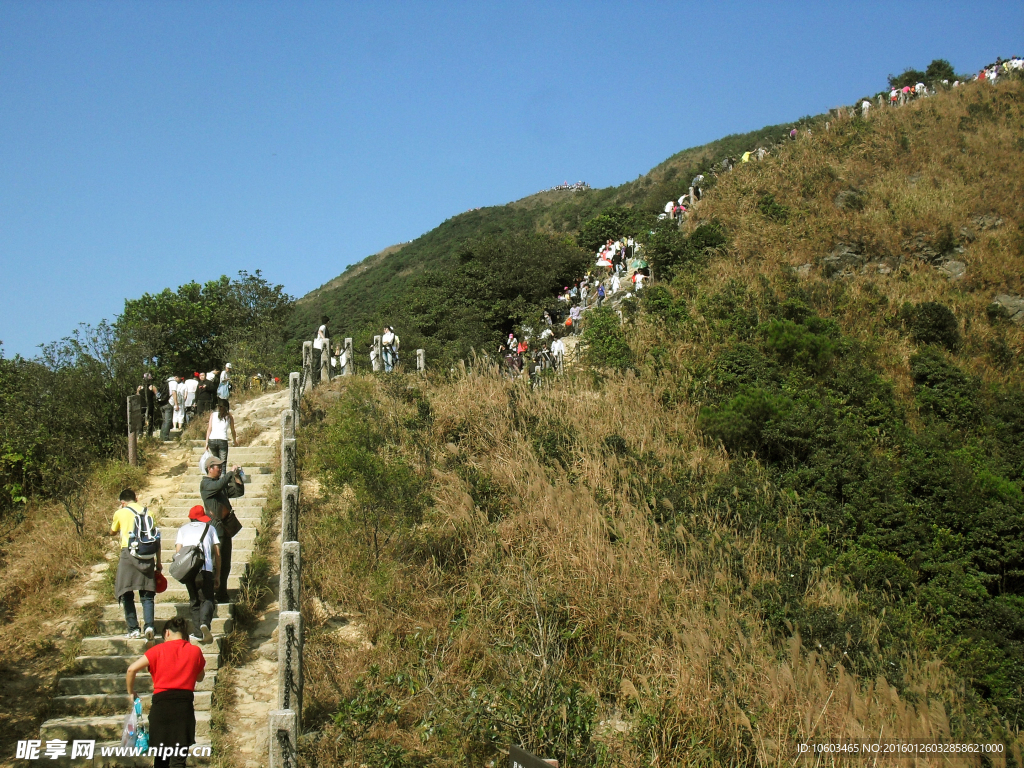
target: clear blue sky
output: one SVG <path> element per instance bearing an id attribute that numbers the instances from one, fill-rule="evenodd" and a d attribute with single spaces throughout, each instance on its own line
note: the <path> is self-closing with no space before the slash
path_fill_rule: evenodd
<path id="1" fill-rule="evenodd" d="M 0 334 L 6 356 L 36 354 L 38 345 L 67 335 L 77 324 L 115 318 L 127 298 L 255 268 L 300 296 L 371 253 L 417 236 L 465 209 L 508 202 L 569 179 L 603 187 L 628 181 L 680 150 L 721 136 L 824 111 L 882 89 L 887 75 L 946 57 L 960 71 L 975 71 L 996 57 L 1024 52 L 1024 3 L 931 2 L 775 3 L 749 2 L 398 2 L 373 5 L 368 2 L 0 2 Z"/>

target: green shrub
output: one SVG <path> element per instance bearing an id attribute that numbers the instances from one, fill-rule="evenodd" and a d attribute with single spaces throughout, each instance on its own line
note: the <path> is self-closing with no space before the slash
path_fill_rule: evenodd
<path id="1" fill-rule="evenodd" d="M 608 210 L 588 221 L 581 227 L 576 239 L 579 247 L 594 253 L 609 241 L 625 237 L 634 237 L 646 230 L 656 221 L 656 217 L 651 213 L 634 208 L 617 207 Z"/>
<path id="2" fill-rule="evenodd" d="M 915 383 L 915 398 L 921 411 L 961 426 L 974 423 L 979 417 L 978 383 L 946 359 L 942 352 L 933 347 L 927 347 L 911 358 L 911 375 Z"/>
<path id="3" fill-rule="evenodd" d="M 919 344 L 934 344 L 942 346 L 951 351 L 957 350 L 961 342 L 959 326 L 955 316 L 949 308 L 937 302 L 925 302 L 917 305 L 905 304 L 901 311 L 901 317 L 912 339 Z"/>
<path id="4" fill-rule="evenodd" d="M 758 201 L 756 208 L 765 218 L 778 223 L 787 223 L 789 216 L 789 208 L 777 202 L 773 194 L 769 193 L 764 193 Z"/>
<path id="5" fill-rule="evenodd" d="M 825 370 L 834 357 L 837 347 L 837 343 L 824 334 L 816 333 L 806 326 L 786 319 L 774 319 L 765 327 L 766 347 L 777 354 L 783 362 L 800 366 L 813 373 L 819 373 Z"/>
<path id="6" fill-rule="evenodd" d="M 618 316 L 609 306 L 587 312 L 582 338 L 586 348 L 586 362 L 596 367 L 624 370 L 632 366 L 633 356 Z"/>

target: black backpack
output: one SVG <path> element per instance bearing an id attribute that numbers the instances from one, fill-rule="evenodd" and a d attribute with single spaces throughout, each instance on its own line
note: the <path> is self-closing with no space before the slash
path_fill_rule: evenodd
<path id="1" fill-rule="evenodd" d="M 159 391 L 156 398 L 157 405 L 162 407 L 170 402 L 171 398 L 169 389 L 169 385 L 165 382 L 163 386 Z"/>

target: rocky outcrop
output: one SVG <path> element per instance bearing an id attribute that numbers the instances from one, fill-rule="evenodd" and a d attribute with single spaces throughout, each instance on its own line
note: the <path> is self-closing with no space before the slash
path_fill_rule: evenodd
<path id="1" fill-rule="evenodd" d="M 871 254 L 863 244 L 839 242 L 832 251 L 821 259 L 821 270 L 828 279 L 837 279 L 872 273 L 883 275 L 889 274 L 902 263 L 902 257 L 886 254 Z"/>
<path id="2" fill-rule="evenodd" d="M 996 296 L 993 302 L 993 306 L 1002 308 L 1005 312 L 1008 319 L 1017 325 L 1024 325 L 1024 296 L 1016 295 L 1002 294 Z"/>

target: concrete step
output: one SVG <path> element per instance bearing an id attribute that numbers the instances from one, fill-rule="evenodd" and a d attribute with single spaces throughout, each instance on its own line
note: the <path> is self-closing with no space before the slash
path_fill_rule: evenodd
<path id="1" fill-rule="evenodd" d="M 188 504 L 188 508 L 197 504 L 202 504 L 202 499 L 197 484 L 194 488 L 182 488 L 175 492 L 175 497 L 178 502 L 184 504 Z M 258 499 L 261 504 L 269 497 L 271 486 L 268 485 L 260 488 L 248 488 L 246 494 L 243 498 L 251 502 Z M 239 499 L 232 499 L 232 509 Z"/>
<path id="2" fill-rule="evenodd" d="M 97 622 L 97 636 L 122 636 L 126 634 L 127 628 L 122 614 L 120 618 L 109 620 L 101 620 Z M 229 617 L 214 618 L 210 630 L 216 635 L 229 633 L 233 627 L 233 620 Z M 155 619 L 155 629 L 157 637 L 162 637 L 163 626 L 167 619 Z M 218 606 L 218 610 L 222 611 L 228 606 Z M 183 617 L 190 621 L 190 614 Z M 190 623 L 189 630 L 193 629 Z"/>
<path id="3" fill-rule="evenodd" d="M 190 499 L 175 496 L 161 508 L 161 517 L 175 516 L 175 515 L 187 517 L 189 512 L 195 505 L 203 505 Z M 232 508 L 237 512 L 246 509 L 262 509 L 269 495 L 262 494 L 232 499 Z"/>
<path id="4" fill-rule="evenodd" d="M 256 538 L 256 527 L 257 519 L 250 517 L 239 519 L 243 526 L 241 530 L 232 537 L 232 542 L 233 548 L 241 546 L 242 541 L 251 548 L 251 542 Z M 168 536 L 166 540 L 162 539 L 161 554 L 161 563 L 168 564 L 175 554 L 177 530 L 180 526 L 177 526 L 173 528 L 174 537 Z"/>
<path id="5" fill-rule="evenodd" d="M 129 665 L 141 656 L 141 652 L 133 655 L 124 655 L 78 656 L 75 661 L 81 674 L 89 675 L 96 674 L 125 674 Z M 206 660 L 206 670 L 210 671 L 218 668 L 220 656 L 216 642 L 208 646 L 199 646 L 205 649 L 212 649 L 210 653 L 204 652 Z"/>
<path id="6" fill-rule="evenodd" d="M 125 693 L 125 674 L 89 674 L 72 677 L 66 677 L 58 679 L 58 696 Z M 136 690 L 140 693 L 152 693 L 152 679 L 148 672 L 142 672 L 136 676 Z M 209 675 L 196 684 L 196 691 L 213 691 L 215 675 Z"/>
<path id="7" fill-rule="evenodd" d="M 55 716 L 68 716 L 97 715 L 102 713 L 119 714 L 123 717 L 131 705 L 131 699 L 125 691 L 125 681 L 121 679 L 121 693 L 100 693 L 57 696 L 52 699 L 52 710 Z M 194 707 L 197 712 L 210 710 L 212 703 L 212 690 L 195 692 Z M 151 709 L 151 694 L 139 691 L 145 713 Z"/>
<path id="8" fill-rule="evenodd" d="M 67 741 L 89 739 L 108 741 L 119 740 L 124 720 L 124 714 L 107 716 L 75 717 L 59 717 L 48 720 L 41 725 L 40 732 L 42 740 L 60 739 Z M 211 712 L 207 711 L 196 711 L 196 737 L 210 737 Z"/>
<path id="9" fill-rule="evenodd" d="M 236 537 L 233 541 L 233 545 L 231 561 L 232 565 L 232 573 L 241 573 L 240 569 L 246 565 L 251 556 L 253 550 L 252 545 L 254 540 L 248 539 L 239 539 Z M 169 587 L 179 583 L 170 575 L 167 569 L 175 554 L 174 550 L 162 550 L 161 556 L 164 569 L 164 574 L 168 581 Z M 136 605 L 139 601 L 136 597 Z"/>
<path id="10" fill-rule="evenodd" d="M 188 597 L 186 588 L 177 584 L 176 582 L 171 582 L 164 593 L 157 594 L 155 601 L 157 605 L 169 602 L 180 602 Z M 234 580 L 234 577 L 229 577 L 229 583 L 227 591 L 231 602 L 237 601 L 238 587 L 238 582 Z"/>
<path id="11" fill-rule="evenodd" d="M 176 539 L 176 529 L 191 521 L 188 515 L 188 510 L 179 508 L 163 514 L 156 518 L 157 523 L 161 528 L 168 529 L 173 527 Z M 264 507 L 249 505 L 243 507 L 233 506 L 234 514 L 241 520 L 260 520 Z"/>
<path id="12" fill-rule="evenodd" d="M 116 635 L 114 636 L 98 636 L 82 638 L 80 650 L 83 656 L 99 656 L 108 655 L 117 656 L 134 654 L 136 658 L 144 653 L 151 646 L 163 641 L 158 636 L 152 644 L 144 638 L 131 639 Z M 206 653 L 211 653 L 219 650 L 219 643 L 215 637 L 213 644 L 199 646 Z"/>
<path id="13" fill-rule="evenodd" d="M 189 603 L 185 600 L 177 603 L 166 602 L 155 605 L 154 618 L 158 623 L 177 616 L 189 619 L 191 615 Z M 123 627 L 123 609 L 118 603 L 103 605 L 100 617 L 101 621 L 121 621 Z M 233 606 L 229 604 L 222 604 L 217 607 L 217 615 L 224 617 L 233 616 Z M 141 617 L 141 607 L 136 599 L 136 608 Z"/>

